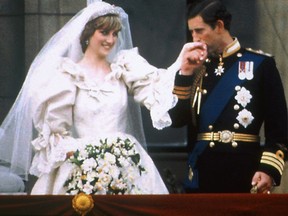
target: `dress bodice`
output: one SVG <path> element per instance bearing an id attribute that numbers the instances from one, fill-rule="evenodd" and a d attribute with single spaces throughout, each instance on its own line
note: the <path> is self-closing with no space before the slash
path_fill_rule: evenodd
<path id="1" fill-rule="evenodd" d="M 108 76 L 106 76 L 104 81 L 100 83 L 96 83 L 92 84 L 87 83 L 77 84 L 77 88 L 75 102 L 73 109 L 73 124 L 77 134 L 79 137 L 90 136 L 99 136 L 99 134 L 107 133 L 120 132 L 126 132 L 127 110 L 127 105 L 128 97 L 127 88 L 123 81 L 117 79 L 113 79 L 113 71 Z"/>

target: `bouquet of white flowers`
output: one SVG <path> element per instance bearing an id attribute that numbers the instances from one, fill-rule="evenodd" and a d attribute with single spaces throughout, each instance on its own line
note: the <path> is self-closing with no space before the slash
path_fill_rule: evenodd
<path id="1" fill-rule="evenodd" d="M 65 183 L 67 194 L 74 195 L 78 194 L 82 192 L 86 194 L 137 194 L 142 193 L 135 183 L 142 173 L 146 171 L 144 167 L 140 163 L 140 154 L 136 151 L 135 144 L 129 138 L 123 139 L 119 138 L 113 139 L 109 139 L 109 138 L 95 142 L 91 142 L 90 144 L 86 145 L 84 149 L 78 149 L 69 157 L 68 161 L 75 165 L 75 167 L 69 178 Z"/>

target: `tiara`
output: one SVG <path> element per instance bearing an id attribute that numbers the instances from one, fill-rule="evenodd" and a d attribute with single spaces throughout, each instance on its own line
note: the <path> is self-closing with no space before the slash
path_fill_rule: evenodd
<path id="1" fill-rule="evenodd" d="M 120 15 L 120 8 L 113 5 L 107 4 L 109 3 L 101 2 L 95 2 L 93 3 L 88 5 L 86 8 L 84 13 L 90 13 L 92 14 L 90 18 L 90 20 L 95 19 L 95 18 L 109 14 L 113 14 Z"/>

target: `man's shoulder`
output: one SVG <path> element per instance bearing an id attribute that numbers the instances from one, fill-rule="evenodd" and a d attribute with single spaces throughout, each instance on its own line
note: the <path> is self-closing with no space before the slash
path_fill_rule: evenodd
<path id="1" fill-rule="evenodd" d="M 273 57 L 273 55 L 265 52 L 259 49 L 258 50 L 256 49 L 249 48 L 245 48 L 246 51 L 252 53 L 256 54 L 257 55 L 262 55 L 268 57 Z"/>

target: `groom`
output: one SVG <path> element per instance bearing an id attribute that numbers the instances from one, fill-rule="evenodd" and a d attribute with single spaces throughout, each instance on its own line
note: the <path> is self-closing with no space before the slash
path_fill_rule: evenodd
<path id="1" fill-rule="evenodd" d="M 286 157 L 287 135 L 287 110 L 283 87 L 274 58 L 266 54 L 243 48 L 237 38 L 230 35 L 230 25 L 232 16 L 220 0 L 203 0 L 195 3 L 189 7 L 188 16 L 188 25 L 193 41 L 184 46 L 181 69 L 176 75 L 174 92 L 178 97 L 178 103 L 170 112 L 173 123 L 172 127 L 180 127 L 188 125 L 188 144 L 191 149 L 188 161 L 187 176 L 185 183 L 186 192 L 217 193 L 270 193 L 274 185 L 280 185 L 281 178 Z M 263 123 L 265 127 L 265 142 L 260 145 L 259 131 Z"/>

